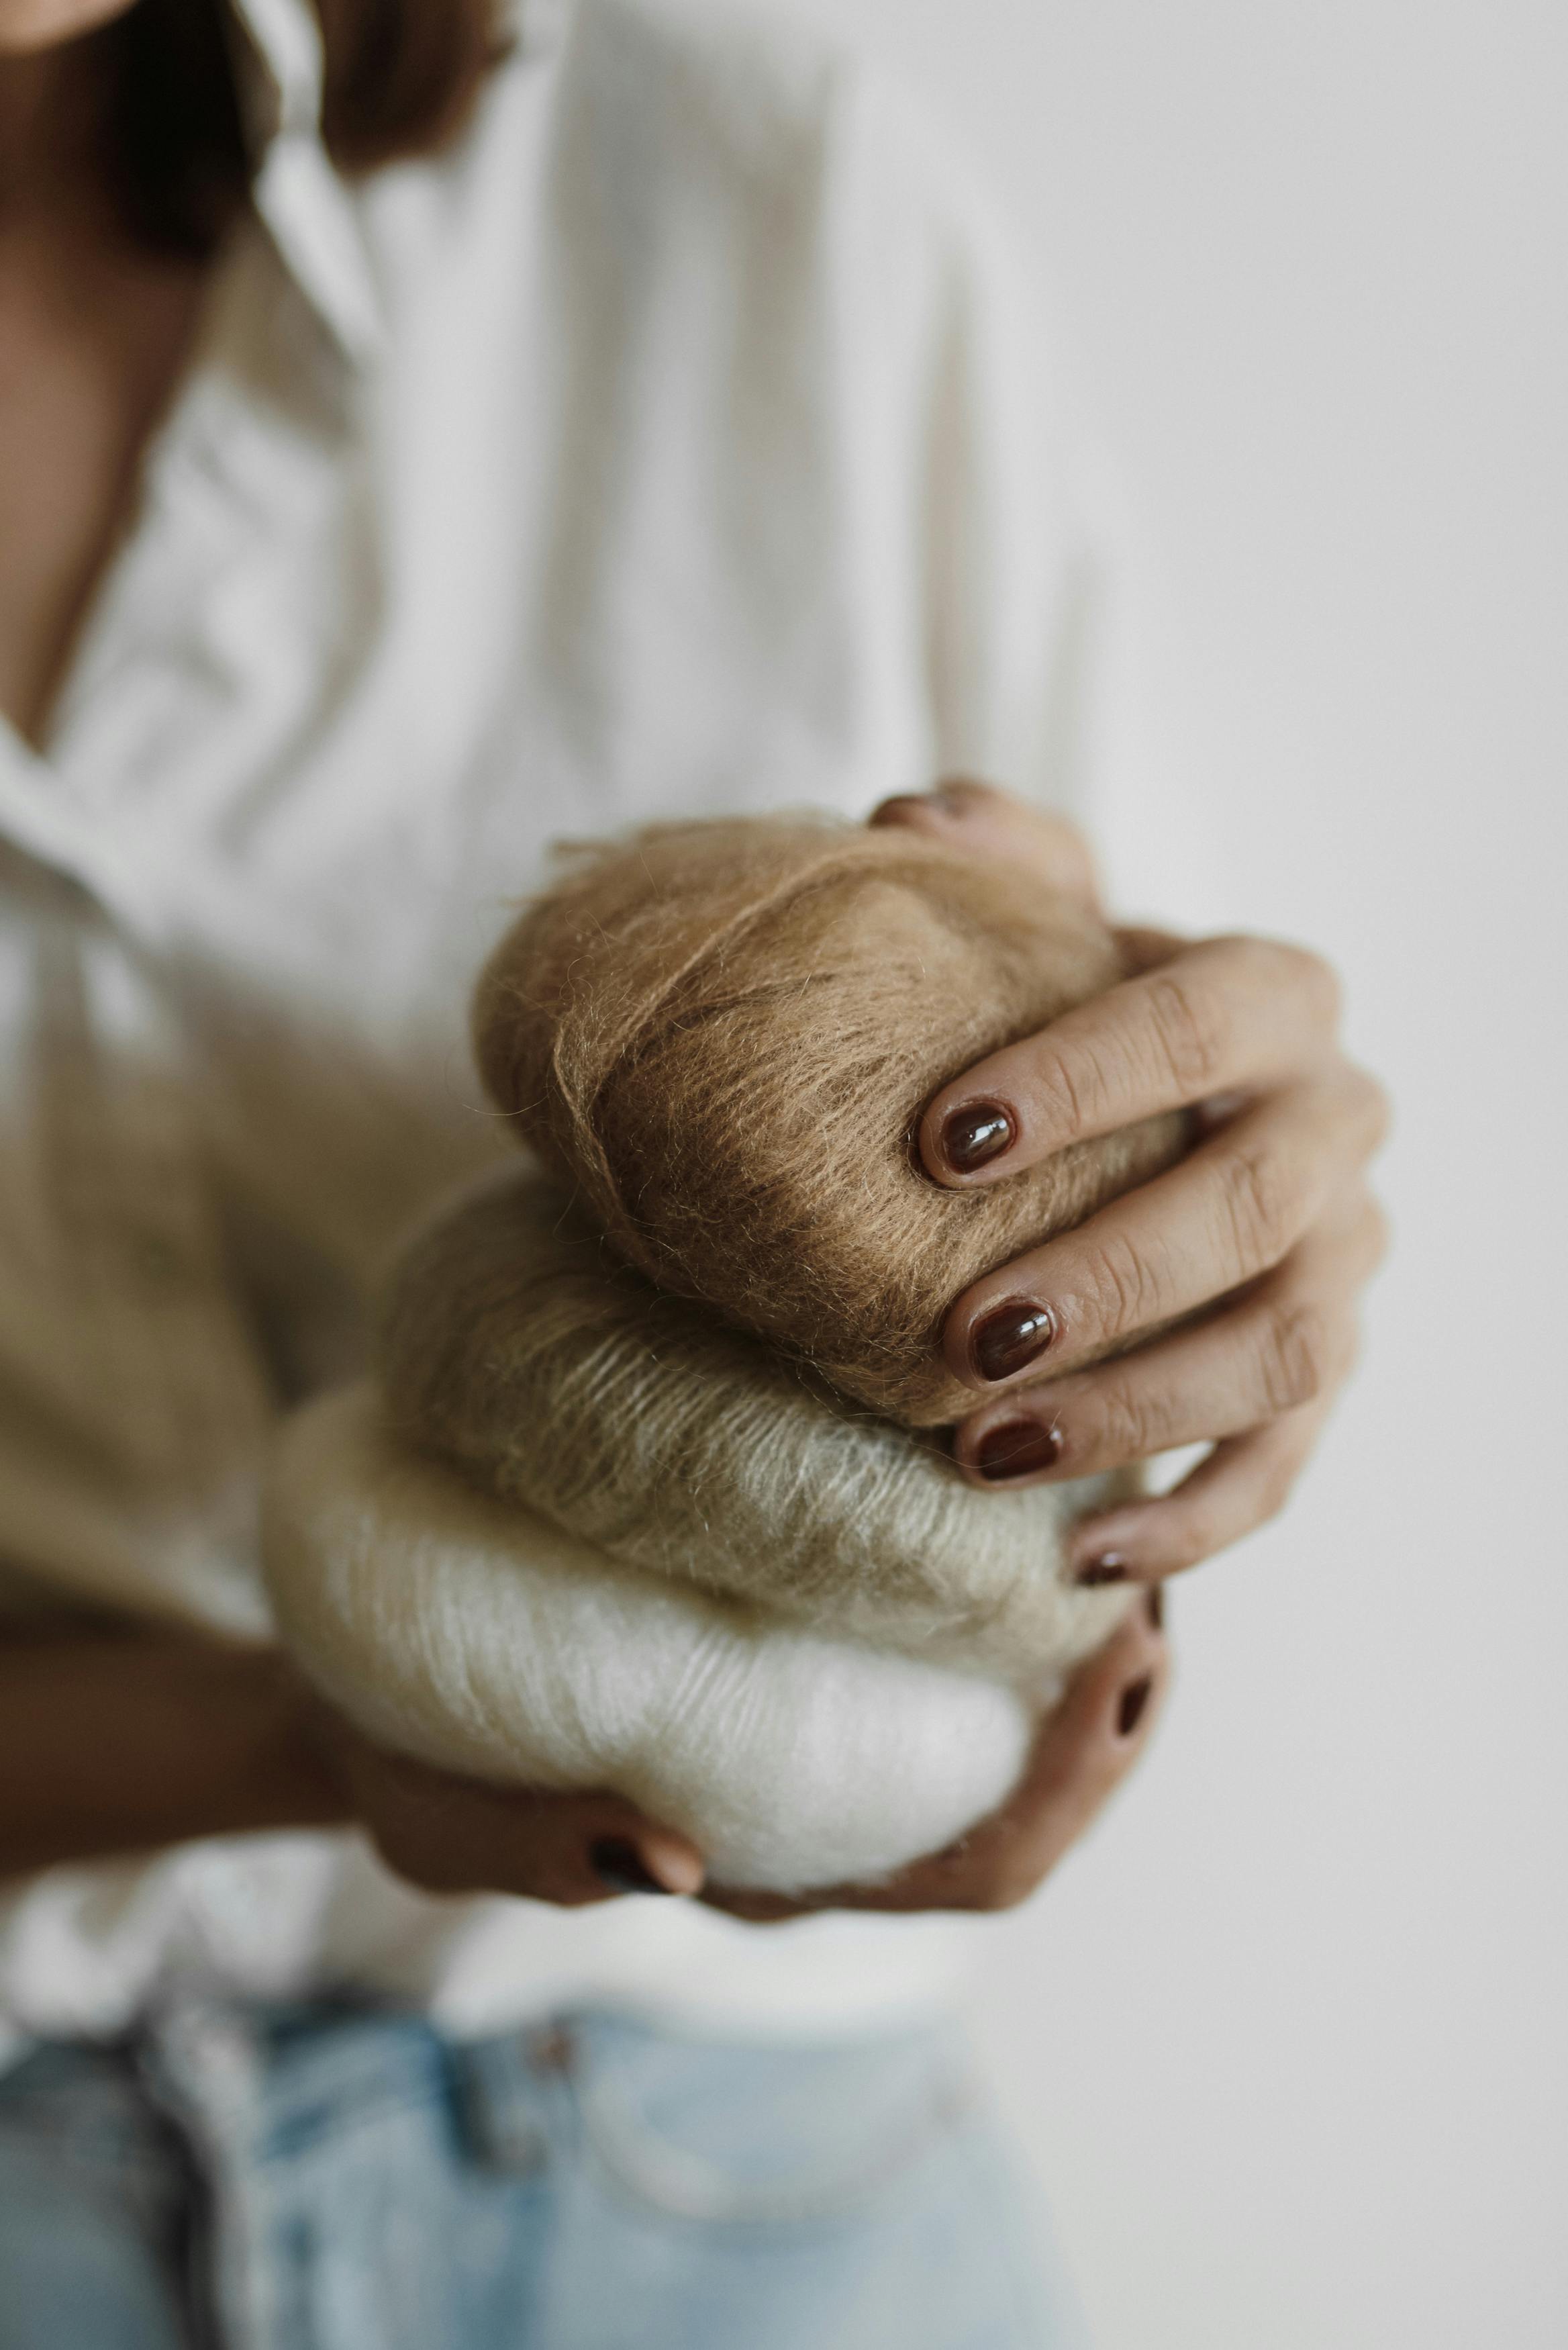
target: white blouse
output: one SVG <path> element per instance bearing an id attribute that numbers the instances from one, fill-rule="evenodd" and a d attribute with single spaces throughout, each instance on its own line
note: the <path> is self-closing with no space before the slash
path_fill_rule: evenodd
<path id="1" fill-rule="evenodd" d="M 1076 788 L 1090 571 L 1026 307 L 984 211 L 900 108 L 841 57 L 767 22 L 642 0 L 534 11 L 456 149 L 345 185 L 317 140 L 318 46 L 305 0 L 236 0 L 262 161 L 254 213 L 221 262 L 197 358 L 148 459 L 137 517 L 99 592 L 42 751 L 0 726 L 0 1546 L 16 1605 L 103 1604 L 260 1638 L 269 1627 L 254 1563 L 257 1469 L 280 1412 L 361 1361 L 367 1308 L 396 1238 L 440 1190 L 506 1147 L 470 1067 L 463 1018 L 472 974 L 555 840 L 673 815 L 814 803 L 853 813 L 944 772 L 981 773 L 1060 801 Z M 296 1835 L 203 1842 L 148 1862 L 52 1870 L 0 1902 L 0 2010 L 14 2032 L 107 2031 L 173 1991 L 275 1994 L 347 1980 L 427 2001 L 457 2029 L 487 2028 L 566 2000 L 618 1997 L 724 2028 L 851 2023 L 932 1996 L 964 1931 L 953 1921 L 825 1919 L 759 1934 L 680 1902 L 627 1901 L 573 1914 L 514 1901 L 433 1902 L 393 1882 L 354 1836 Z"/>

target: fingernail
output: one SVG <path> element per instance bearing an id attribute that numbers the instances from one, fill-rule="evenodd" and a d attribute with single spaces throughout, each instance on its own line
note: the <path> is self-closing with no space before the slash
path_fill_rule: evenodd
<path id="1" fill-rule="evenodd" d="M 957 1173 L 967 1173 L 992 1161 L 1011 1146 L 1017 1135 L 1012 1115 L 1004 1107 L 992 1101 L 970 1104 L 950 1114 L 941 1128 L 940 1147 L 949 1167 Z"/>
<path id="2" fill-rule="evenodd" d="M 597 1876 L 606 1884 L 619 1892 L 664 1895 L 670 1891 L 647 1867 L 635 1846 L 627 1839 L 605 1836 L 590 1844 L 587 1857 Z"/>
<path id="3" fill-rule="evenodd" d="M 1081 1588 L 1094 1588 L 1124 1583 L 1129 1579 L 1131 1571 L 1128 1562 L 1119 1554 L 1106 1553 L 1085 1563 L 1077 1572 L 1074 1581 Z"/>
<path id="4" fill-rule="evenodd" d="M 1117 1710 L 1117 1733 L 1125 1739 L 1132 1737 L 1144 1713 L 1152 1690 L 1152 1678 L 1147 1676 L 1126 1687 L 1121 1695 Z"/>
<path id="5" fill-rule="evenodd" d="M 1023 1300 L 1012 1300 L 983 1317 L 974 1327 L 971 1338 L 971 1361 L 981 1378 L 992 1383 L 1006 1378 L 1037 1359 L 1051 1345 L 1056 1334 L 1055 1318 L 1048 1306 Z"/>
<path id="6" fill-rule="evenodd" d="M 1062 1443 L 1054 1429 L 1033 1419 L 1005 1422 L 987 1430 L 975 1448 L 974 1463 L 981 1475 L 992 1482 L 1023 1477 L 1052 1467 L 1059 1457 Z"/>
<path id="7" fill-rule="evenodd" d="M 1164 1585 L 1157 1583 L 1147 1586 L 1145 1596 L 1146 1611 L 1151 1627 L 1158 1632 L 1163 1630 L 1165 1619 Z"/>

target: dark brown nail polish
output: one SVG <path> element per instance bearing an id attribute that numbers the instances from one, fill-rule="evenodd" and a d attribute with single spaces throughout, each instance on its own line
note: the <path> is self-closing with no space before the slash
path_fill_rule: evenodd
<path id="1" fill-rule="evenodd" d="M 1054 1465 L 1062 1448 L 1055 1430 L 1035 1420 L 1009 1421 L 987 1430 L 975 1448 L 974 1462 L 981 1474 L 990 1482 L 1002 1482 L 1038 1472 Z"/>
<path id="2" fill-rule="evenodd" d="M 1130 1738 L 1136 1730 L 1145 1711 L 1152 1690 L 1152 1679 L 1147 1676 L 1127 1687 L 1121 1694 L 1117 1711 L 1117 1731 L 1122 1738 Z"/>
<path id="3" fill-rule="evenodd" d="M 1125 1558 L 1116 1553 L 1107 1553 L 1086 1563 L 1078 1572 L 1075 1579 L 1078 1587 L 1094 1588 L 1124 1583 L 1130 1578 L 1130 1568 Z"/>
<path id="4" fill-rule="evenodd" d="M 1146 1610 L 1151 1627 L 1158 1632 L 1163 1629 L 1165 1619 L 1165 1605 L 1163 1584 L 1156 1583 L 1147 1587 L 1145 1596 Z"/>
<path id="5" fill-rule="evenodd" d="M 604 1837 L 590 1844 L 587 1856 L 594 1871 L 605 1884 L 622 1893 L 667 1894 L 670 1890 L 649 1873 L 635 1846 L 624 1838 Z"/>
<path id="6" fill-rule="evenodd" d="M 952 1112 L 943 1123 L 940 1137 L 942 1153 L 953 1172 L 967 1173 L 992 1161 L 1015 1140 L 1016 1130 L 1012 1114 L 1002 1105 L 992 1102 L 972 1103 Z"/>
<path id="7" fill-rule="evenodd" d="M 993 1382 L 1005 1378 L 1037 1359 L 1051 1345 L 1057 1332 L 1054 1317 L 1049 1307 L 1028 1300 L 1012 1300 L 984 1316 L 975 1325 L 971 1336 L 971 1355 L 975 1369 L 985 1381 Z"/>

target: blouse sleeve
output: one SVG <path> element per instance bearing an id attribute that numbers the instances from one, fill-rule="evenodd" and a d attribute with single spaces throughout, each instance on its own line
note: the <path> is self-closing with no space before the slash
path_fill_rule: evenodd
<path id="1" fill-rule="evenodd" d="M 855 124 L 845 250 L 857 274 L 865 321 L 856 365 L 887 426 L 908 400 L 910 545 L 934 770 L 992 780 L 1078 818 L 1095 832 L 1114 898 L 1155 911 L 1197 909 L 1207 893 L 1210 858 L 1155 746 L 1146 651 L 1153 579 L 1113 465 L 1066 367 L 1039 270 L 974 173 L 909 98 L 864 73 L 851 80 L 844 107 Z M 886 380 L 887 361 L 867 347 L 873 330 L 907 369 L 902 394 Z"/>

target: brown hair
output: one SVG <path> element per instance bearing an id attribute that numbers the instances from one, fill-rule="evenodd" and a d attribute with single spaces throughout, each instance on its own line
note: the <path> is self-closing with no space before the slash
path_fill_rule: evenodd
<path id="1" fill-rule="evenodd" d="M 100 50 L 107 163 L 119 217 L 138 241 L 160 250 L 199 256 L 210 252 L 248 192 L 252 173 L 234 79 L 225 0 L 135 0 L 135 5 L 90 37 Z M 498 29 L 495 0 L 315 0 L 325 50 L 324 135 L 337 166 L 352 173 L 437 149 L 463 127 L 485 76 L 507 46 Z"/>

